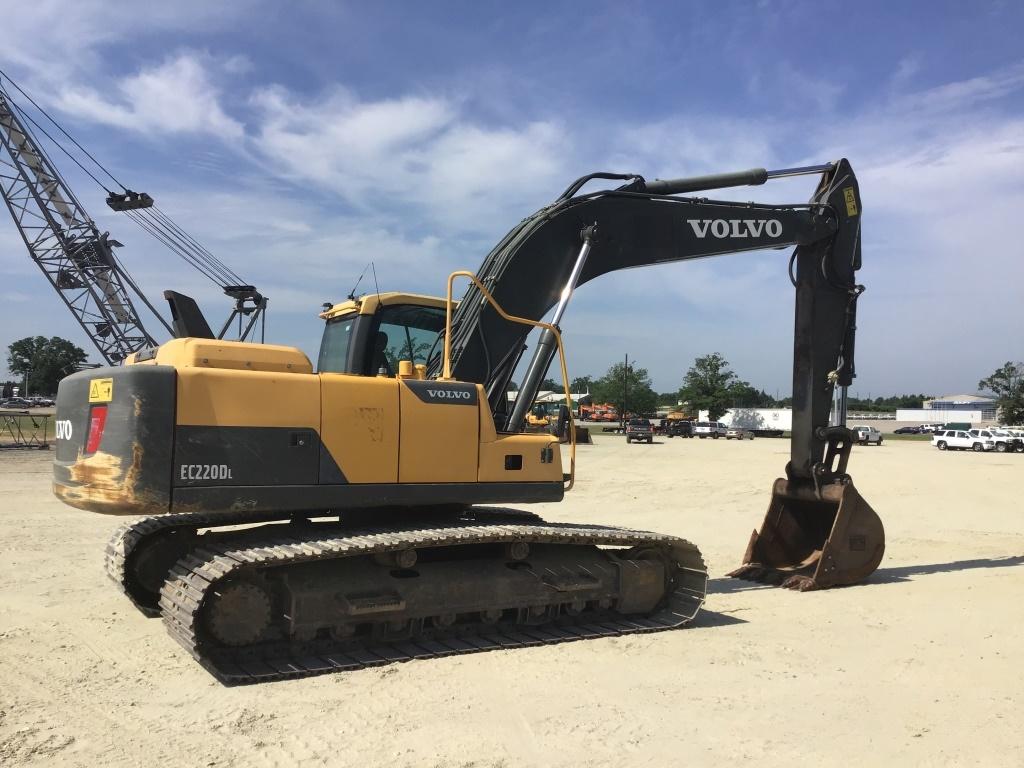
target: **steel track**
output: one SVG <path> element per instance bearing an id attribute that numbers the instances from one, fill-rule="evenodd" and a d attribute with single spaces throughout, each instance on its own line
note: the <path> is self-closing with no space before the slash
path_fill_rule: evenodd
<path id="1" fill-rule="evenodd" d="M 139 599 L 139 588 L 128 565 L 139 546 L 151 540 L 156 536 L 178 529 L 196 530 L 201 528 L 244 525 L 281 520 L 281 514 L 277 512 L 258 513 L 238 511 L 211 513 L 183 513 L 162 515 L 143 518 L 119 527 L 108 542 L 105 549 L 105 569 L 108 576 L 142 613 L 152 618 L 160 616 L 159 606 L 147 604 Z"/>
<path id="2" fill-rule="evenodd" d="M 415 530 L 378 526 L 327 537 L 273 535 L 261 530 L 256 538 L 225 540 L 198 547 L 174 566 L 161 592 L 160 607 L 167 630 L 191 655 L 219 679 L 228 684 L 259 682 L 355 669 L 382 664 L 488 650 L 558 643 L 574 640 L 662 630 L 686 626 L 698 612 L 706 594 L 706 569 L 698 549 L 687 541 L 670 536 L 618 528 L 537 522 L 511 522 L 506 510 L 473 510 L 471 520 Z M 288 565 L 427 547 L 512 543 L 522 541 L 539 544 L 572 544 L 586 546 L 649 546 L 666 550 L 676 567 L 671 591 L 663 607 L 646 617 L 626 616 L 611 613 L 583 614 L 571 621 L 562 616 L 558 623 L 530 624 L 461 625 L 448 631 L 434 629 L 396 640 L 332 640 L 321 638 L 314 642 L 281 642 L 241 649 L 228 649 L 210 642 L 202 624 L 203 609 L 218 585 L 235 576 Z"/>

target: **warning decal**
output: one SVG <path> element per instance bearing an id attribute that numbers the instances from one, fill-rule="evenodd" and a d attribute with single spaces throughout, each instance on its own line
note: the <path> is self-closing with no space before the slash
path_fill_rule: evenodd
<path id="1" fill-rule="evenodd" d="M 846 206 L 848 216 L 857 216 L 858 211 L 855 193 L 853 187 L 848 187 L 843 190 Z"/>
<path id="2" fill-rule="evenodd" d="M 90 381 L 89 394 L 89 403 L 108 403 L 112 401 L 113 387 L 113 378 L 107 378 L 105 379 L 95 379 Z"/>

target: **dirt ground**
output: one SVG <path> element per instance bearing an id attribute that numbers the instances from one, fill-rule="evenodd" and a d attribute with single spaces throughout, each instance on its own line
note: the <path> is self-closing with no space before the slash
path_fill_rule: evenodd
<path id="1" fill-rule="evenodd" d="M 234 688 L 222 687 L 166 635 L 159 619 L 144 619 L 108 582 L 102 570 L 102 549 L 117 520 L 62 507 L 49 492 L 49 454 L 37 451 L 0 453 L 0 760 L 3 766 L 294 766 L 536 766 L 803 765 L 1022 765 L 1024 733 L 1018 709 L 1024 698 L 1024 455 L 940 453 L 926 443 L 906 442 L 856 449 L 850 465 L 858 487 L 887 524 L 887 553 L 880 570 L 864 585 L 803 595 L 722 578 L 742 556 L 750 530 L 761 523 L 772 481 L 784 468 L 789 444 L 766 438 L 744 443 L 677 439 L 627 447 L 621 437 L 603 437 L 580 449 L 579 484 L 563 504 L 531 507 L 552 520 L 621 524 L 684 536 L 700 545 L 712 575 L 707 606 L 691 629 L 413 662 L 330 676 Z"/>

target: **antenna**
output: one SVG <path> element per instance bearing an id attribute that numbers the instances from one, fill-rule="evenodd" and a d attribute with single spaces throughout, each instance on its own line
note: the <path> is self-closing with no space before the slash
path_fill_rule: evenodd
<path id="1" fill-rule="evenodd" d="M 360 275 L 352 289 L 349 293 L 347 297 L 350 301 L 355 299 L 355 292 L 364 276 L 366 272 L 372 264 L 372 260 L 363 270 Z"/>
<path id="2" fill-rule="evenodd" d="M 372 269 L 376 291 L 378 298 L 378 302 L 380 294 L 379 287 L 377 282 L 377 278 L 375 270 L 375 266 L 373 261 L 371 260 L 370 265 Z"/>

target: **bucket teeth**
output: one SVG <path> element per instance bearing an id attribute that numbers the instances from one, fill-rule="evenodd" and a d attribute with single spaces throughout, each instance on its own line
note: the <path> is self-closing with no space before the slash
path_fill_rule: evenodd
<path id="1" fill-rule="evenodd" d="M 734 578 L 756 582 L 761 582 L 766 573 L 766 569 L 755 565 L 745 565 L 728 573 L 727 576 Z"/>
<path id="2" fill-rule="evenodd" d="M 818 589 L 818 585 L 811 577 L 799 575 L 793 575 L 786 579 L 781 583 L 781 587 L 802 592 Z"/>

